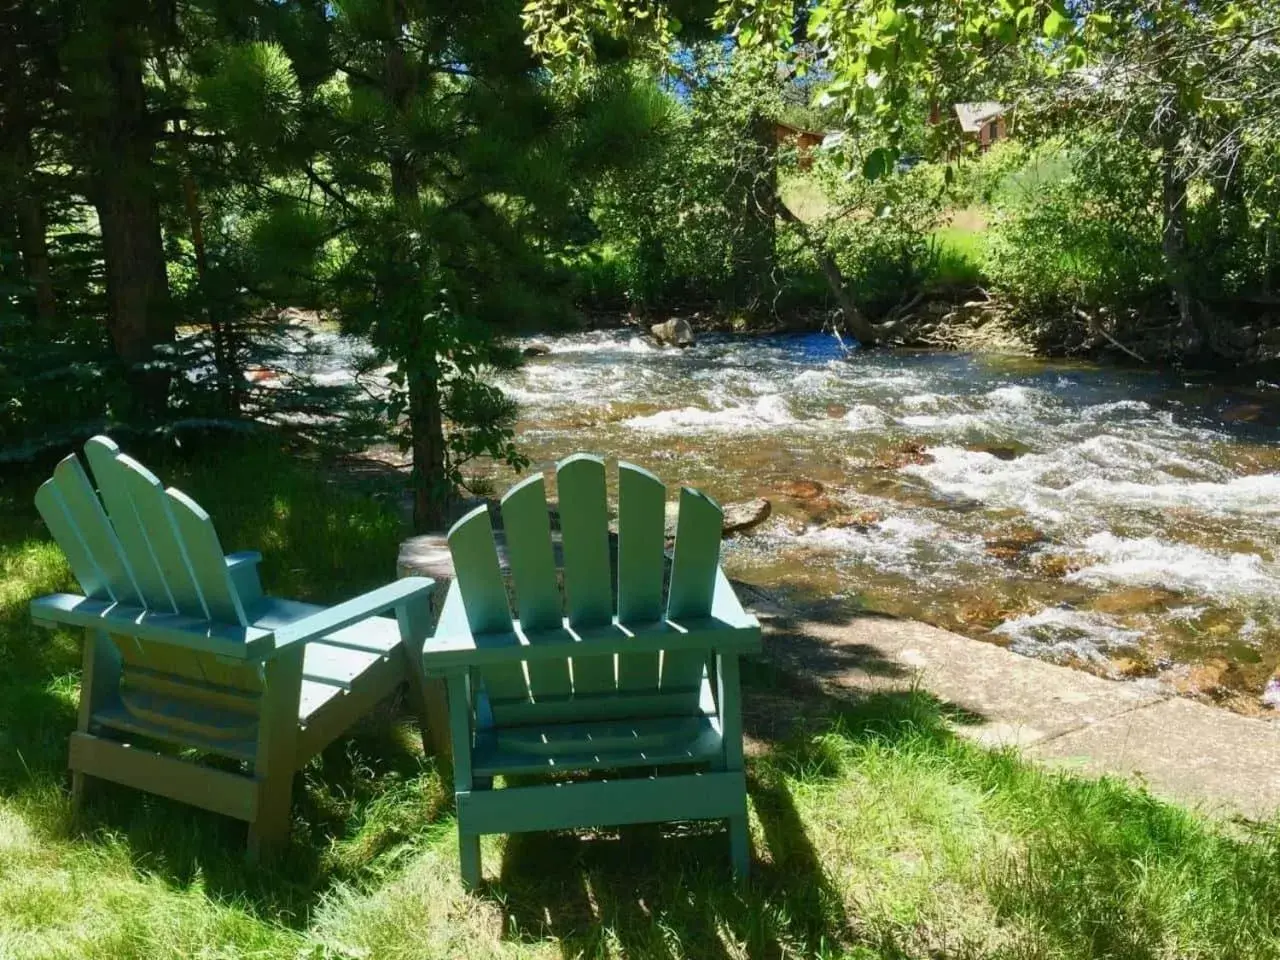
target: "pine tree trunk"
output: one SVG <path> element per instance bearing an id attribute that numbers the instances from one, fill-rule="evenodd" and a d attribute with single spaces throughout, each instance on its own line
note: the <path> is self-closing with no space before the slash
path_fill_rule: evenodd
<path id="1" fill-rule="evenodd" d="M 52 334 L 56 327 L 57 305 L 47 244 L 47 226 L 44 208 L 36 188 L 29 131 L 23 131 L 14 155 L 19 176 L 18 189 L 14 204 L 25 278 L 33 291 L 37 321 L 45 334 Z"/>
<path id="2" fill-rule="evenodd" d="M 412 464 L 413 522 L 416 532 L 440 531 L 445 527 L 451 490 L 446 475 L 445 444 L 438 372 L 433 345 L 422 327 L 414 331 L 413 344 L 407 355 L 406 376 Z M 412 157 L 404 151 L 395 151 L 388 157 L 392 195 L 402 217 L 409 220 L 420 207 L 420 173 Z M 398 37 L 387 41 L 384 48 L 385 91 L 387 98 L 404 121 L 413 82 L 409 61 Z M 392 0 L 398 23 L 404 12 L 395 0 Z M 425 324 L 425 317 L 416 322 Z"/>
<path id="3" fill-rule="evenodd" d="M 171 376 L 168 370 L 143 370 L 138 367 L 156 359 L 158 347 L 173 343 L 175 328 L 166 275 L 159 206 L 153 164 L 157 128 L 147 109 L 143 81 L 143 66 L 133 24 L 117 22 L 110 25 L 100 111 L 88 119 L 93 202 L 97 211 L 102 235 L 109 309 L 109 331 L 117 356 L 126 365 L 136 414 L 153 417 L 164 413 Z"/>
<path id="4" fill-rule="evenodd" d="M 54 290 L 47 244 L 47 226 L 44 206 L 36 184 L 35 155 L 32 145 L 32 117 L 29 91 L 15 78 L 24 68 L 13 58 L 14 50 L 5 50 L 3 75 L 8 78 L 4 84 L 5 129 L 0 139 L 16 181 L 5 187 L 16 229 L 24 277 L 33 292 L 36 320 L 45 333 L 52 333 L 56 324 L 57 301 Z"/>
<path id="5" fill-rule="evenodd" d="M 413 521 L 415 532 L 442 531 L 446 527 L 448 503 L 450 492 L 445 474 L 444 436 L 438 383 L 434 377 L 411 373 L 407 379 L 409 390 L 409 416 L 411 432 L 411 449 L 413 465 Z"/>

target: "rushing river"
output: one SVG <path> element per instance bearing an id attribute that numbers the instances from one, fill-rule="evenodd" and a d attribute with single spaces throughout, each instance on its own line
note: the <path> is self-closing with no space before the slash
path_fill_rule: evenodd
<path id="1" fill-rule="evenodd" d="M 1160 676 L 1181 690 L 1256 711 L 1280 658 L 1280 441 L 1280 388 L 1261 382 L 1228 390 L 1150 373 L 984 356 L 931 353 L 875 353 L 845 357 L 836 341 L 821 335 L 752 339 L 705 337 L 692 350 L 658 349 L 627 331 L 609 331 L 543 339 L 553 350 L 503 381 L 520 406 L 519 445 L 538 463 L 584 450 L 645 464 L 670 484 L 696 484 L 725 503 L 766 496 L 773 516 L 752 532 L 727 541 L 726 564 L 734 576 L 809 602 L 837 599 L 863 608 L 922 619 L 1043 657 L 1114 675 Z"/>

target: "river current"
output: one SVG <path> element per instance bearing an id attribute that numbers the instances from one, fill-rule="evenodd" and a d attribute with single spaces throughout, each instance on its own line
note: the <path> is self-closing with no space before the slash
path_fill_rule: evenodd
<path id="1" fill-rule="evenodd" d="M 857 607 L 922 619 L 1031 654 L 1112 675 L 1159 676 L 1184 691 L 1258 711 L 1280 654 L 1280 388 L 1261 381 L 1224 389 L 1155 373 L 952 353 L 853 353 L 826 335 L 744 339 L 706 336 L 689 351 L 660 348 L 626 330 L 542 338 L 551 350 L 501 382 L 520 404 L 519 445 L 538 464 L 582 450 L 639 462 L 669 482 L 696 485 L 724 503 L 766 497 L 773 515 L 755 530 L 726 541 L 725 563 L 732 575 L 807 602 L 841 601 Z"/>
<path id="2" fill-rule="evenodd" d="M 500 386 L 520 404 L 517 445 L 539 467 L 583 450 L 651 468 L 669 486 L 696 485 L 725 504 L 767 497 L 772 515 L 756 528 L 725 541 L 724 562 L 730 574 L 804 606 L 848 607 L 923 620 L 1035 656 L 1114 676 L 1158 678 L 1180 692 L 1256 714 L 1280 707 L 1280 385 L 1252 379 L 1228 385 L 1153 372 L 995 356 L 934 352 L 847 352 L 835 338 L 821 334 L 747 338 L 703 335 L 692 349 L 661 348 L 627 329 L 541 337 L 550 352 L 501 377 Z M 333 354 L 316 372 L 324 380 L 350 380 L 354 342 L 325 335 Z M 485 466 L 498 493 L 515 479 L 507 470 Z"/>

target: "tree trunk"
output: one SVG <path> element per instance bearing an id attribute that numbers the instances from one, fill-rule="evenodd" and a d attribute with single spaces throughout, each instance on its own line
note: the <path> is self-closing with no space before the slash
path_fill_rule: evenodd
<path id="1" fill-rule="evenodd" d="M 1194 352 L 1202 346 L 1203 340 L 1196 319 L 1190 283 L 1190 266 L 1187 254 L 1187 233 L 1186 220 L 1188 193 L 1187 176 L 1181 168 L 1178 150 L 1179 124 L 1175 118 L 1167 121 L 1162 134 L 1160 164 L 1162 179 L 1162 254 L 1167 284 L 1177 311 L 1179 335 L 1184 351 Z"/>
<path id="2" fill-rule="evenodd" d="M 171 373 L 166 369 L 141 369 L 157 358 L 157 348 L 173 343 L 175 328 L 167 281 L 158 198 L 153 165 L 157 128 L 147 109 L 143 81 L 143 67 L 136 25 L 118 20 L 104 27 L 111 32 L 107 42 L 101 111 L 87 118 L 93 198 L 102 233 L 109 311 L 109 330 L 117 356 L 126 365 L 135 413 L 153 417 L 165 412 Z"/>
<path id="3" fill-rule="evenodd" d="M 773 123 L 767 116 L 757 114 L 752 117 L 750 131 L 751 155 L 744 175 L 748 177 L 744 196 L 745 208 L 742 250 L 737 253 L 733 295 L 733 303 L 754 316 L 763 313 L 771 302 L 774 290 L 776 238 L 777 156 Z"/>
<path id="4" fill-rule="evenodd" d="M 25 277 L 33 292 L 37 322 L 46 334 L 52 334 L 56 327 L 57 304 L 47 244 L 47 226 L 44 208 L 35 183 L 35 173 L 29 131 L 20 132 L 20 140 L 16 143 L 15 159 L 19 177 L 14 205 Z"/>
<path id="5" fill-rule="evenodd" d="M 446 474 L 445 445 L 439 381 L 434 344 L 426 329 L 420 326 L 413 331 L 412 344 L 405 363 L 412 462 L 413 521 L 415 532 L 443 531 L 446 523 L 451 489 Z M 413 85 L 412 70 L 398 35 L 385 43 L 384 82 L 387 99 L 404 121 Z M 402 217 L 411 219 L 420 206 L 420 173 L 412 156 L 403 150 L 394 150 L 388 158 L 392 196 Z M 398 25 L 402 22 L 403 10 L 395 0 L 391 0 Z M 416 322 L 425 326 L 425 317 Z"/>
<path id="6" fill-rule="evenodd" d="M 438 381 L 432 376 L 411 372 L 407 379 L 409 391 L 409 414 L 413 468 L 413 521 L 415 532 L 442 531 L 446 526 L 448 506 L 451 491 L 445 475 L 444 434 Z"/>
<path id="7" fill-rule="evenodd" d="M 803 242 L 813 252 L 825 279 L 842 312 L 844 324 L 848 332 L 865 347 L 874 346 L 884 338 L 885 333 L 867 320 L 854 302 L 838 266 L 820 241 L 814 238 L 806 223 L 787 207 L 780 197 L 776 197 L 776 209 L 783 220 L 795 226 Z"/>

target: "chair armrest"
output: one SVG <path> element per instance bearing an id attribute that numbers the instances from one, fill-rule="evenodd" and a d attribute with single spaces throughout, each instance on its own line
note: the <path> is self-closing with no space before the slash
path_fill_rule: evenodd
<path id="1" fill-rule="evenodd" d="M 254 551 L 239 551 L 225 557 L 226 566 L 236 592 L 243 606 L 247 608 L 263 596 L 258 566 L 262 559 L 261 553 Z"/>
<path id="2" fill-rule="evenodd" d="M 713 597 L 711 613 L 714 618 L 736 627 L 760 629 L 759 621 L 755 616 L 746 612 L 722 569 L 717 569 L 717 574 Z"/>
<path id="3" fill-rule="evenodd" d="M 157 612 L 69 594 L 53 594 L 33 600 L 30 605 L 31 618 L 38 626 L 49 627 L 59 624 L 96 629 L 168 644 L 239 660 L 257 659 L 271 652 L 275 645 L 275 635 L 271 630 L 218 623 L 174 614 Z"/>
<path id="4" fill-rule="evenodd" d="M 560 629 L 527 633 L 516 620 L 508 632 L 473 635 L 468 627 L 460 593 L 455 582 L 451 586 L 441 614 L 435 636 L 425 644 L 423 654 L 424 670 L 430 674 L 445 674 L 457 668 L 583 656 L 689 650 L 740 652 L 760 649 L 760 629 L 752 617 L 749 622 L 730 623 L 715 617 L 677 621 L 665 620 L 640 624 L 623 624 L 615 618 L 611 624 L 584 630 L 573 629 L 566 619 Z"/>
<path id="5" fill-rule="evenodd" d="M 262 554 L 257 551 L 245 550 L 226 555 L 225 560 L 227 566 L 229 570 L 233 571 L 242 566 L 253 566 L 261 562 L 262 558 Z"/>
<path id="6" fill-rule="evenodd" d="M 430 603 L 430 593 L 435 581 L 422 577 L 409 577 L 384 586 L 281 627 L 275 633 L 277 650 L 292 644 L 303 643 L 321 637 L 389 610 L 403 608 L 416 601 Z"/>

